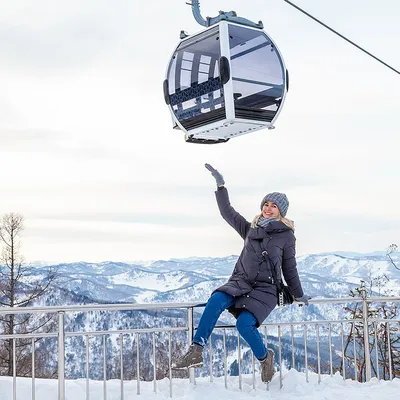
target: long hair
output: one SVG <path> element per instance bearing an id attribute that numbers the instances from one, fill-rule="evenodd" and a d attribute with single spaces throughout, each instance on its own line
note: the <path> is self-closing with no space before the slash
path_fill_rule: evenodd
<path id="1" fill-rule="evenodd" d="M 282 217 L 279 211 L 278 212 L 278 216 L 276 219 L 282 222 L 292 230 L 294 231 L 295 230 L 294 225 L 294 221 L 291 220 L 285 217 Z M 258 221 L 262 215 L 262 213 L 260 213 L 255 216 L 251 224 L 252 229 L 253 228 L 257 228 L 257 225 Z"/>

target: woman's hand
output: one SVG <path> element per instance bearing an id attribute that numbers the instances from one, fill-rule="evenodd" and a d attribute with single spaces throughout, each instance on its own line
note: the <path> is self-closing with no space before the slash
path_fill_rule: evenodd
<path id="1" fill-rule="evenodd" d="M 217 187 L 223 187 L 225 184 L 225 182 L 222 175 L 215 169 L 209 164 L 206 163 L 205 165 L 206 169 L 210 171 L 212 175 L 215 179 L 216 181 Z"/>
<path id="2" fill-rule="evenodd" d="M 297 302 L 302 303 L 307 306 L 309 305 L 309 300 L 313 298 L 306 294 L 305 293 L 302 297 L 296 298 L 295 296 L 294 300 Z"/>

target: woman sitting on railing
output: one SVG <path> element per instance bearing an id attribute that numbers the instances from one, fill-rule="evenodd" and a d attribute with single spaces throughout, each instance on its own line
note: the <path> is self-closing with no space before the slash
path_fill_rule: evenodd
<path id="1" fill-rule="evenodd" d="M 263 382 L 270 382 L 274 373 L 274 350 L 266 348 L 261 335 L 257 329 L 277 305 L 277 287 L 276 283 L 282 281 L 281 270 L 287 284 L 292 291 L 295 300 L 308 306 L 308 301 L 311 297 L 304 294 L 297 271 L 295 255 L 295 239 L 293 222 L 285 218 L 289 204 L 286 194 L 274 192 L 266 195 L 261 202 L 261 213 L 250 223 L 231 206 L 223 176 L 209 164 L 205 164 L 206 168 L 211 172 L 217 183 L 216 198 L 221 215 L 239 234 L 244 240 L 244 246 L 232 274 L 227 283 L 215 290 L 207 302 L 192 343 L 187 353 L 171 364 L 173 369 L 183 369 L 203 366 L 203 349 L 221 313 L 227 308 L 237 319 L 236 326 L 240 334 L 247 342 L 261 365 L 261 378 Z"/>

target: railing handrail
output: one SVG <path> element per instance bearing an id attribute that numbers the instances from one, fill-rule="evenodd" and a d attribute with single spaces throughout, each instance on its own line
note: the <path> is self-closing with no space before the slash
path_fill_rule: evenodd
<path id="1" fill-rule="evenodd" d="M 193 302 L 191 303 L 148 303 L 139 304 L 135 303 L 101 304 L 79 305 L 46 306 L 38 307 L 0 307 L 0 314 L 15 314 L 53 312 L 77 312 L 100 311 L 104 311 L 145 310 L 174 309 L 183 308 L 187 309 L 189 308 L 204 307 L 206 303 L 204 302 Z M 347 297 L 342 298 L 329 298 L 313 299 L 309 300 L 309 304 L 322 304 L 345 303 L 349 302 L 352 303 L 364 301 L 362 298 Z M 383 297 L 373 297 L 365 299 L 367 303 L 376 302 L 400 302 L 400 297 L 394 296 L 393 297 L 387 296 Z"/>

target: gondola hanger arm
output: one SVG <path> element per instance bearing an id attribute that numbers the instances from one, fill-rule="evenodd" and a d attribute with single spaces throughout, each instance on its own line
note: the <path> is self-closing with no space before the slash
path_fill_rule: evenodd
<path id="1" fill-rule="evenodd" d="M 381 63 L 388 68 L 399 74 L 400 74 L 400 71 L 399 71 L 383 61 L 374 55 L 355 43 L 324 23 L 313 16 L 295 4 L 288 0 L 283 0 L 287 3 L 296 9 L 315 21 L 329 30 L 348 42 L 362 51 L 379 62 Z"/>
<path id="2" fill-rule="evenodd" d="M 263 29 L 263 25 L 262 21 L 255 23 L 245 18 L 238 17 L 235 11 L 223 12 L 225 11 L 219 11 L 219 15 L 216 17 L 209 17 L 203 18 L 200 11 L 200 4 L 199 0 L 193 0 L 190 2 L 185 3 L 191 6 L 193 15 L 196 21 L 201 25 L 207 27 L 211 26 L 223 20 L 227 20 L 238 23 L 244 25 L 253 27 Z"/>

